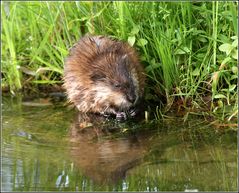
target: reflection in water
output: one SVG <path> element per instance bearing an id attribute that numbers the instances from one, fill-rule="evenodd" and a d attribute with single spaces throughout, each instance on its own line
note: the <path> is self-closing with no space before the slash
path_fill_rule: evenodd
<path id="1" fill-rule="evenodd" d="M 112 184 L 121 181 L 122 189 L 128 190 L 128 182 L 133 181 L 138 186 L 144 186 L 139 189 L 154 191 L 152 190 L 158 190 L 159 182 L 164 182 L 168 186 L 165 190 L 188 190 L 199 189 L 203 187 L 207 190 L 214 188 L 225 189 L 229 190 L 232 187 L 237 187 L 237 182 L 233 180 L 237 176 L 236 163 L 237 152 L 235 150 L 236 146 L 236 135 L 217 133 L 209 132 L 205 130 L 202 132 L 199 124 L 198 129 L 190 129 L 190 124 L 185 127 L 181 125 L 181 131 L 176 130 L 168 124 L 160 126 L 156 132 L 150 132 L 146 125 L 142 124 L 143 129 L 138 131 L 115 138 L 115 133 L 122 131 L 122 126 L 107 122 L 104 125 L 102 118 L 94 115 L 87 116 L 80 113 L 70 128 L 70 139 L 72 146 L 70 153 L 75 165 L 81 169 L 86 176 L 98 184 Z M 155 182 L 147 181 L 154 178 Z M 207 183 L 211 180 L 210 184 Z M 153 188 L 151 184 L 154 184 Z"/>
<path id="2" fill-rule="evenodd" d="M 112 183 L 112 182 L 116 183 L 119 179 L 123 179 L 125 177 L 127 170 L 135 166 L 140 163 L 141 159 L 145 156 L 148 148 L 146 144 L 149 144 L 149 138 L 150 136 L 143 133 L 115 139 L 113 137 L 114 132 L 120 131 L 119 125 L 118 128 L 112 124 L 107 125 L 107 122 L 102 128 L 103 118 L 97 115 L 85 115 L 79 114 L 70 129 L 70 141 L 73 142 L 73 146 L 70 152 L 75 164 L 84 170 L 85 174 L 96 182 L 102 184 Z"/>
<path id="3" fill-rule="evenodd" d="M 66 172 L 63 170 L 61 174 L 57 177 L 56 184 L 56 188 L 60 190 L 63 188 L 67 188 L 69 185 L 69 175 L 64 173 Z"/>
<path id="4" fill-rule="evenodd" d="M 2 134 L 2 190 L 7 191 L 133 191 L 183 191 L 187 190 L 210 191 L 236 191 L 238 186 L 237 181 L 237 136 L 235 131 L 229 130 L 217 130 L 196 119 L 183 124 L 179 118 L 162 122 L 136 123 L 131 121 L 124 123 L 119 123 L 112 121 L 107 121 L 101 117 L 93 115 L 78 115 L 72 121 L 74 112 L 68 111 L 65 107 L 45 106 L 23 106 L 20 99 L 16 101 L 5 99 L 3 103 Z"/>

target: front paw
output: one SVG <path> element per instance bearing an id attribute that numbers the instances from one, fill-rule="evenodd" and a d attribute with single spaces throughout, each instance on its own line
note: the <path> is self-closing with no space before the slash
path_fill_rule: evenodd
<path id="1" fill-rule="evenodd" d="M 119 121 L 125 121 L 127 118 L 127 116 L 125 112 L 117 112 L 116 115 L 116 120 Z"/>
<path id="2" fill-rule="evenodd" d="M 132 117 L 136 116 L 137 112 L 138 111 L 134 108 L 132 108 L 128 111 L 128 115 L 131 117 Z"/>
<path id="3" fill-rule="evenodd" d="M 134 108 L 129 109 L 128 111 L 124 112 L 118 112 L 114 115 L 116 115 L 116 120 L 119 121 L 124 121 L 128 119 L 128 118 L 135 117 L 137 113 L 136 109 Z"/>

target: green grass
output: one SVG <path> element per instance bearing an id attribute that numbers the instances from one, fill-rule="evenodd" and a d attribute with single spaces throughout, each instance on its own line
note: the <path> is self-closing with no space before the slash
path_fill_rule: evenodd
<path id="1" fill-rule="evenodd" d="M 187 111 L 205 106 L 209 106 L 208 114 L 212 114 L 223 120 L 229 121 L 236 118 L 238 113 L 237 90 L 238 72 L 237 68 L 238 34 L 237 2 L 114 2 L 2 2 L 2 88 L 9 87 L 12 93 L 22 88 L 36 87 L 41 84 L 61 84 L 64 61 L 70 47 L 83 35 L 87 33 L 108 35 L 128 42 L 137 49 L 140 55 L 148 76 L 146 92 L 146 99 L 163 108 L 157 108 L 157 114 L 165 114 L 179 100 L 182 107 Z M 209 99 L 209 104 L 205 104 L 205 98 Z"/>

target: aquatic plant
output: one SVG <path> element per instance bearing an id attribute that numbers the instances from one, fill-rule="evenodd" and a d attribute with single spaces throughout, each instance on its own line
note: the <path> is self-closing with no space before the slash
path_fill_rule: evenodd
<path id="1" fill-rule="evenodd" d="M 198 114 L 205 111 L 218 117 L 223 120 L 231 120 L 236 118 L 238 112 L 237 91 L 238 72 L 237 68 L 238 56 L 238 23 L 237 10 L 238 2 L 2 2 L 2 89 L 8 88 L 13 93 L 22 88 L 38 87 L 38 85 L 61 84 L 64 60 L 71 46 L 83 35 L 87 33 L 108 35 L 126 41 L 138 49 L 148 77 L 148 82 L 146 90 L 146 99 L 161 107 L 154 111 L 162 115 L 174 107 L 183 108 L 188 112 L 192 109 L 199 109 Z"/>

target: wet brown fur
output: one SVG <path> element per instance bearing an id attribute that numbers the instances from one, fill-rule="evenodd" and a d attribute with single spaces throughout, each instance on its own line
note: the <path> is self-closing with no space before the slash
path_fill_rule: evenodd
<path id="1" fill-rule="evenodd" d="M 64 86 L 67 92 L 69 100 L 75 104 L 79 111 L 84 112 L 107 113 L 114 113 L 127 110 L 135 104 L 123 99 L 128 92 L 128 96 L 136 94 L 139 99 L 142 98 L 144 90 L 144 85 L 145 77 L 143 68 L 140 63 L 137 54 L 133 48 L 126 43 L 102 36 L 85 36 L 71 49 L 69 57 L 65 60 L 64 77 Z M 117 83 L 121 85 L 120 89 L 114 89 L 112 85 L 117 85 Z"/>

